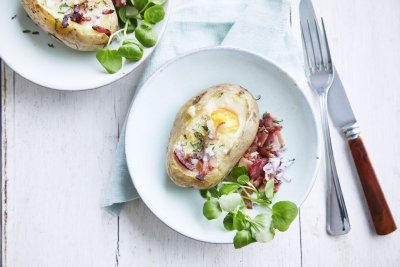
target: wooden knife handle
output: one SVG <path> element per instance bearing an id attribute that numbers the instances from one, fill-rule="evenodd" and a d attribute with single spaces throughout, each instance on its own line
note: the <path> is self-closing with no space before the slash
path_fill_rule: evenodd
<path id="1" fill-rule="evenodd" d="M 396 230 L 397 228 L 390 210 L 383 193 L 378 180 L 371 163 L 361 137 L 357 137 L 348 141 L 351 151 L 359 176 L 373 221 L 377 234 L 382 235 L 388 234 Z"/>

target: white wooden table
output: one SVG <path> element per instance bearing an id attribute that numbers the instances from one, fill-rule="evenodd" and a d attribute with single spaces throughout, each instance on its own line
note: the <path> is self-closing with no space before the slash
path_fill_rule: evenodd
<path id="1" fill-rule="evenodd" d="M 358 179 L 345 142 L 337 131 L 333 129 L 334 149 L 338 168 L 352 226 L 349 235 L 332 238 L 325 233 L 325 204 L 327 185 L 323 165 L 311 194 L 301 208 L 299 216 L 287 233 L 277 235 L 273 242 L 262 245 L 253 245 L 237 251 L 230 245 L 217 245 L 201 243 L 182 236 L 167 227 L 154 216 L 140 200 L 128 204 L 118 218 L 99 208 L 102 191 L 109 175 L 121 126 L 128 108 L 140 70 L 117 82 L 99 89 L 72 93 L 56 91 L 40 87 L 24 79 L 3 63 L 1 89 L 2 151 L 2 266 L 227 266 L 400 266 L 400 230 L 388 236 L 375 236 Z M 400 0 L 376 1 L 353 0 L 314 0 L 318 15 L 324 16 L 335 62 L 363 131 L 363 137 L 396 221 L 400 224 L 400 118 L 400 48 Z M 297 28 L 297 13 L 292 11 L 294 24 Z"/>

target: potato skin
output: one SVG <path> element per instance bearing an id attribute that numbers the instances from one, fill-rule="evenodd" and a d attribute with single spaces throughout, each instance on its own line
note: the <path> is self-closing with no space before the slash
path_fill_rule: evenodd
<path id="1" fill-rule="evenodd" d="M 63 15 L 58 14 L 57 11 L 46 8 L 40 4 L 40 0 L 21 0 L 21 4 L 27 13 L 35 23 L 39 25 L 43 30 L 49 33 L 64 44 L 73 49 L 83 51 L 94 51 L 103 48 L 108 43 L 109 38 L 106 34 L 97 32 L 90 27 L 94 24 L 90 21 L 84 22 L 85 25 L 69 20 L 68 22 L 69 26 L 62 28 L 62 19 Z M 101 24 L 99 25 L 109 30 L 113 33 L 118 29 L 118 18 L 111 0 L 104 0 L 102 1 L 92 0 L 85 1 L 90 4 L 96 2 L 100 3 L 102 8 L 114 10 L 113 14 L 104 15 Z"/>
<path id="2" fill-rule="evenodd" d="M 225 178 L 247 150 L 252 143 L 257 133 L 259 121 L 259 113 L 258 106 L 253 96 L 245 89 L 238 85 L 232 84 L 220 84 L 204 90 L 184 104 L 180 109 L 176 116 L 171 133 L 167 150 L 166 168 L 169 178 L 177 185 L 183 187 L 191 187 L 200 189 L 204 189 L 212 187 L 216 185 Z M 219 163 L 217 167 L 211 171 L 201 180 L 196 178 L 197 172 L 189 170 L 182 165 L 176 157 L 174 153 L 174 147 L 181 136 L 188 126 L 188 122 L 191 118 L 187 111 L 190 106 L 196 106 L 196 109 L 200 109 L 212 98 L 217 94 L 226 91 L 233 91 L 246 100 L 248 107 L 245 124 L 240 135 L 235 141 L 229 153 L 217 159 Z"/>

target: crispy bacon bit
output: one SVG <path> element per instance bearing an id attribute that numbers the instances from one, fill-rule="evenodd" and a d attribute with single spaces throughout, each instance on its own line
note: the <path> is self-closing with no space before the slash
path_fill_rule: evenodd
<path id="1" fill-rule="evenodd" d="M 250 167 L 248 171 L 249 173 L 249 177 L 254 181 L 261 177 L 264 177 L 265 173 L 263 169 L 264 166 L 266 165 L 268 160 L 265 158 L 261 159 L 259 159 L 255 160 L 253 164 Z"/>
<path id="2" fill-rule="evenodd" d="M 249 167 L 254 163 L 248 159 L 244 157 L 242 157 L 239 162 L 238 165 L 239 166 L 243 166 L 247 168 L 245 169 L 247 169 L 251 168 Z"/>
<path id="3" fill-rule="evenodd" d="M 214 138 L 214 139 L 218 139 L 218 132 L 219 128 L 225 124 L 225 122 L 221 122 L 215 127 Z"/>
<path id="4" fill-rule="evenodd" d="M 112 35 L 111 34 L 111 31 L 110 30 L 100 26 L 96 25 L 95 25 L 91 27 L 93 28 L 92 29 L 100 33 L 103 33 L 107 35 L 108 36 Z"/>
<path id="5" fill-rule="evenodd" d="M 175 149 L 174 152 L 175 155 L 180 163 L 189 170 L 194 170 L 195 168 L 195 167 L 183 154 L 179 149 Z"/>
<path id="6" fill-rule="evenodd" d="M 252 209 L 253 208 L 253 204 L 250 200 L 246 199 L 244 199 L 245 204 L 247 208 L 248 209 Z"/>
<path id="7" fill-rule="evenodd" d="M 104 15 L 106 15 L 114 13 L 114 10 L 110 9 L 106 10 L 103 10 L 102 13 Z"/>
<path id="8" fill-rule="evenodd" d="M 272 162 L 276 162 L 280 164 L 281 160 L 279 157 L 284 148 L 284 143 L 280 130 L 281 132 L 282 127 L 277 120 L 268 113 L 267 112 L 259 122 L 259 128 L 256 136 L 252 144 L 244 155 L 240 160 L 238 164 L 240 166 L 244 166 L 247 168 L 251 181 L 255 187 L 262 191 L 265 187 L 267 180 L 274 179 L 274 190 L 276 191 L 281 183 L 283 172 L 278 172 L 274 170 L 279 168 L 277 167 L 270 171 Z M 268 169 L 268 172 L 264 171 Z"/>
<path id="9" fill-rule="evenodd" d="M 126 6 L 126 0 L 114 0 L 112 1 L 115 6 L 118 7 L 122 7 Z"/>
<path id="10" fill-rule="evenodd" d="M 69 18 L 72 22 L 81 23 L 85 21 L 89 21 L 92 19 L 89 17 L 85 17 L 82 12 L 80 12 L 81 9 L 85 9 L 86 7 L 86 3 L 81 3 L 83 4 L 74 5 L 73 12 L 73 13 L 66 14 L 63 18 L 62 23 L 62 28 L 65 28 L 69 26 L 68 21 Z"/>
<path id="11" fill-rule="evenodd" d="M 257 135 L 257 146 L 259 147 L 263 147 L 265 143 L 266 142 L 269 135 L 266 131 L 263 131 Z"/>

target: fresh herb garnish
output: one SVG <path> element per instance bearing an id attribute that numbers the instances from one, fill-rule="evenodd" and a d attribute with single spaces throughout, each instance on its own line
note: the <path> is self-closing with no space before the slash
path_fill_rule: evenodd
<path id="1" fill-rule="evenodd" d="M 276 203 L 270 207 L 274 193 L 274 179 L 267 182 L 264 192 L 258 191 L 251 182 L 245 167 L 234 167 L 229 176 L 229 181 L 222 182 L 219 186 L 206 190 L 201 190 L 200 193 L 206 200 L 203 207 L 203 215 L 209 220 L 216 219 L 221 215 L 224 210 L 227 213 L 223 220 L 224 228 L 229 231 L 237 231 L 233 241 L 235 248 L 240 248 L 255 242 L 265 243 L 273 239 L 275 235 L 275 230 L 286 231 L 298 214 L 298 209 L 296 205 L 289 201 L 281 201 Z M 257 204 L 266 208 L 267 213 L 259 214 L 253 218 L 245 213 L 246 207 L 244 200 L 249 200 Z"/>
<path id="2" fill-rule="evenodd" d="M 54 44 L 48 43 L 48 45 L 50 48 L 54 48 Z"/>
<path id="3" fill-rule="evenodd" d="M 165 13 L 162 6 L 167 0 L 132 0 L 127 2 L 126 5 L 117 9 L 120 25 L 123 25 L 123 28 L 114 33 L 109 37 L 109 41 L 104 49 L 98 50 L 96 57 L 103 67 L 110 73 L 114 73 L 118 71 L 122 68 L 122 59 L 125 58 L 126 60 L 137 61 L 143 58 L 144 48 L 152 47 L 157 43 L 158 37 L 157 33 L 153 28 L 154 24 L 158 23 L 164 19 Z M 112 49 L 110 45 L 115 38 L 123 41 L 117 47 Z M 135 37 L 127 35 L 134 32 Z M 59 6 L 61 8 L 66 6 Z"/>
<path id="4" fill-rule="evenodd" d="M 207 126 L 204 125 L 200 127 L 204 130 L 205 133 L 204 134 L 198 131 L 194 131 L 193 134 L 197 140 L 196 142 L 192 142 L 190 143 L 193 148 L 193 151 L 199 153 L 197 152 L 202 152 L 205 148 L 206 145 L 205 140 L 208 136 L 209 134 L 209 130 Z"/>
<path id="5" fill-rule="evenodd" d="M 33 31 L 32 34 L 34 35 L 38 35 L 40 33 L 37 31 Z"/>
<path id="6" fill-rule="evenodd" d="M 66 8 L 70 8 L 70 6 L 65 2 L 63 3 L 60 5 L 59 4 L 59 9 Z"/>
<path id="7" fill-rule="evenodd" d="M 283 120 L 274 120 L 273 123 L 275 124 L 279 124 L 283 122 Z"/>
<path id="8" fill-rule="evenodd" d="M 193 133 L 196 138 L 199 139 L 203 139 L 206 137 L 204 135 L 197 131 L 196 131 Z"/>
<path id="9" fill-rule="evenodd" d="M 25 33 L 30 33 L 32 31 L 30 30 L 26 29 L 21 32 Z"/>
<path id="10" fill-rule="evenodd" d="M 59 21 L 59 19 L 55 18 L 54 24 L 54 28 L 56 31 Z"/>
<path id="11" fill-rule="evenodd" d="M 203 141 L 200 141 L 196 142 L 190 142 L 191 146 L 193 147 L 193 151 L 198 153 L 203 151 L 205 147 L 205 142 Z"/>
<path id="12" fill-rule="evenodd" d="M 13 20 L 17 17 L 16 13 L 15 15 L 11 17 L 11 20 Z"/>

